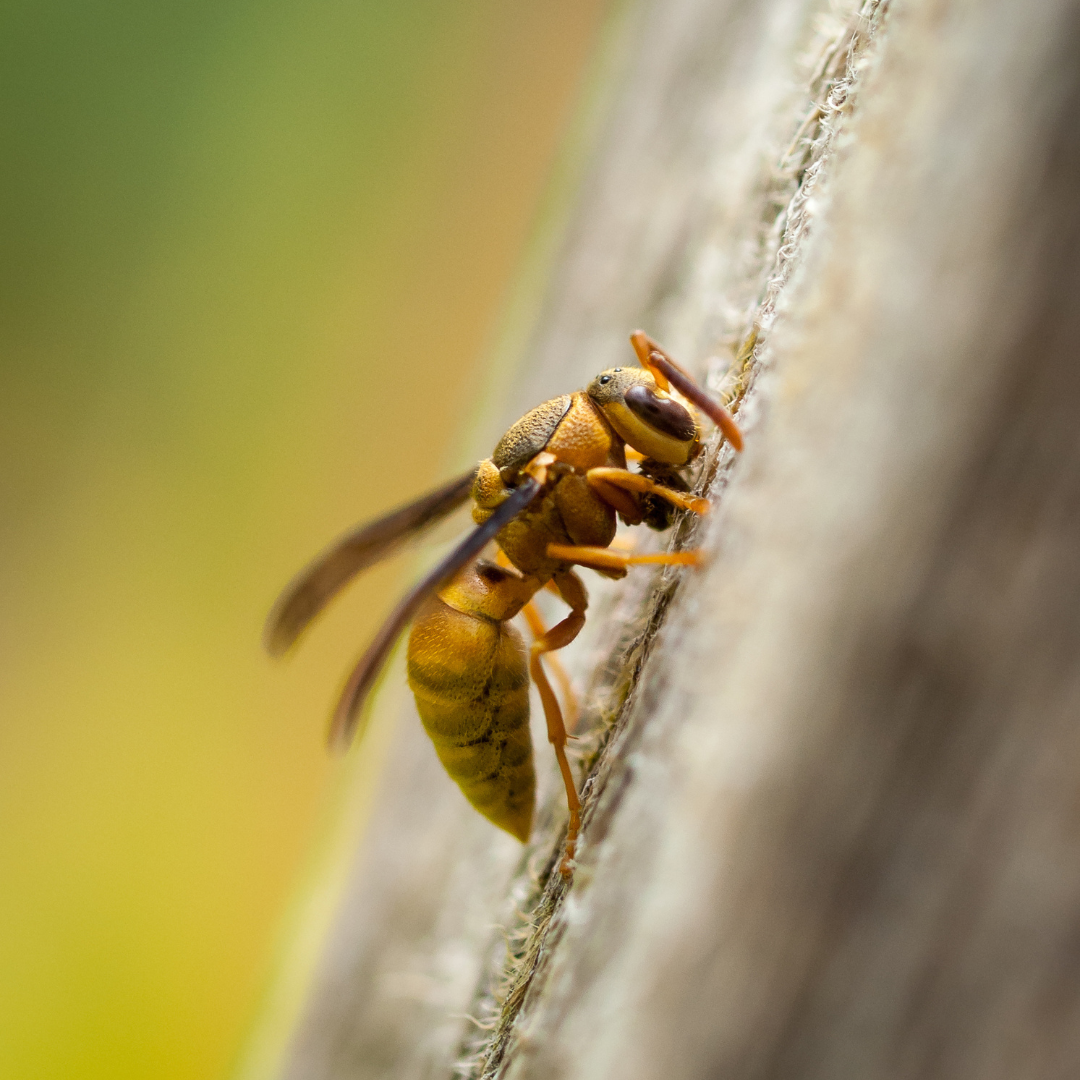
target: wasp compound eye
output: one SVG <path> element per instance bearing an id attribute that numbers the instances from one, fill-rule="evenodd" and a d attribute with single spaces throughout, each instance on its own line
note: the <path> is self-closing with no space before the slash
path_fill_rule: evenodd
<path id="1" fill-rule="evenodd" d="M 640 384 L 628 388 L 624 395 L 624 403 L 635 415 L 655 430 L 683 442 L 688 442 L 695 438 L 697 429 L 693 417 L 681 404 L 670 398 L 662 398 L 648 387 Z"/>

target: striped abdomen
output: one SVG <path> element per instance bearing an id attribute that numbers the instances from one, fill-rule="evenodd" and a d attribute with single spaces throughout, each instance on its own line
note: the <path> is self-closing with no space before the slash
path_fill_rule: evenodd
<path id="1" fill-rule="evenodd" d="M 443 596 L 466 607 L 473 589 L 447 589 L 427 602 L 413 624 L 408 647 L 408 681 L 415 695 L 418 711 L 443 765 L 472 805 L 488 819 L 524 842 L 528 839 L 533 816 L 535 781 L 529 725 L 529 694 L 526 652 L 520 634 L 506 622 L 451 606 Z M 467 601 L 459 602 L 463 590 Z"/>

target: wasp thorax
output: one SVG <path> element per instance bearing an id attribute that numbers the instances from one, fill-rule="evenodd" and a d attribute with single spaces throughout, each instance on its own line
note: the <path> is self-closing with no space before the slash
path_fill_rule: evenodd
<path id="1" fill-rule="evenodd" d="M 615 368 L 602 373 L 593 380 L 587 392 L 617 432 L 630 446 L 654 460 L 673 465 L 683 465 L 693 458 L 700 447 L 698 424 L 693 414 L 680 403 L 658 389 L 651 372 L 638 368 Z"/>

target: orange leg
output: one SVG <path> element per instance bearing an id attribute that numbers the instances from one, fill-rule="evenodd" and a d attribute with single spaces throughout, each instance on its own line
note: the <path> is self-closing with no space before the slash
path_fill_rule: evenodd
<path id="1" fill-rule="evenodd" d="M 553 673 L 563 692 L 568 718 L 567 728 L 571 733 L 576 725 L 579 712 L 577 699 L 569 676 L 558 657 L 553 655 L 548 658 Z M 547 632 L 539 611 L 534 601 L 529 601 L 520 613 L 524 616 L 534 638 L 540 638 Z M 496 563 L 507 568 L 514 566 L 501 548 L 496 551 Z M 549 580 L 544 587 L 558 597 L 562 595 L 558 586 L 553 580 Z"/>
<path id="2" fill-rule="evenodd" d="M 547 548 L 547 557 L 600 570 L 624 570 L 632 565 L 649 564 L 700 566 L 703 561 L 700 551 L 694 550 L 639 555 L 627 554 L 600 547 L 549 544 Z"/>
<path id="3" fill-rule="evenodd" d="M 590 470 L 586 475 L 586 479 L 593 492 L 619 513 L 625 522 L 630 525 L 640 524 L 643 518 L 640 506 L 637 500 L 633 495 L 623 488 L 607 482 L 603 479 L 598 477 L 592 477 L 588 474 L 596 470 Z M 626 471 L 616 469 L 609 471 L 620 472 Z"/>
<path id="4" fill-rule="evenodd" d="M 578 703 L 567 671 L 557 656 L 551 653 L 547 658 L 552 674 L 562 690 L 565 706 L 567 731 L 572 732 L 575 728 L 579 712 Z M 531 601 L 521 610 L 535 639 L 543 638 L 547 631 L 535 602 Z"/>
<path id="5" fill-rule="evenodd" d="M 584 625 L 587 597 L 583 584 L 572 571 L 557 575 L 556 580 L 562 598 L 571 608 L 570 615 L 534 641 L 530 651 L 530 672 L 540 694 L 548 729 L 548 738 L 554 749 L 566 790 L 569 812 L 565 854 L 560 865 L 560 873 L 565 877 L 570 877 L 580 826 L 581 805 L 565 750 L 567 734 L 560 708 L 540 661 L 542 654 L 564 647 L 574 640 Z"/>
<path id="6" fill-rule="evenodd" d="M 648 477 L 619 468 L 599 467 L 587 470 L 586 481 L 605 499 L 605 489 L 612 487 L 625 490 L 654 494 L 682 509 L 689 510 L 700 515 L 707 513 L 710 507 L 708 500 L 682 493 L 655 483 Z"/>

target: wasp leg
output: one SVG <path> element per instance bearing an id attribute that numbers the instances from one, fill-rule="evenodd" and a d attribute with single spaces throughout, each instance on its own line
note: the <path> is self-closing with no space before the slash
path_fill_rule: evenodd
<path id="1" fill-rule="evenodd" d="M 497 547 L 495 555 L 495 561 L 500 567 L 516 570 L 517 569 L 502 549 Z M 542 588 L 561 598 L 562 594 L 554 580 L 548 580 Z M 538 630 L 534 627 L 531 617 L 523 610 L 535 637 L 542 635 L 545 631 L 541 622 L 537 621 Z M 539 621 L 539 612 L 531 603 L 527 606 L 531 608 Z M 631 537 L 630 548 L 634 545 Z M 556 662 L 556 658 L 552 657 L 551 661 Z"/>
<path id="2" fill-rule="evenodd" d="M 579 712 L 578 702 L 569 676 L 564 666 L 556 655 L 550 654 L 547 659 L 552 673 L 562 692 L 565 703 L 567 732 L 572 732 L 575 727 Z M 535 602 L 531 601 L 521 610 L 535 639 L 543 638 L 547 631 Z"/>
<path id="3" fill-rule="evenodd" d="M 560 873 L 565 877 L 570 877 L 580 826 L 581 805 L 565 750 L 567 733 L 559 705 L 541 663 L 541 655 L 564 647 L 574 640 L 584 625 L 587 596 L 583 583 L 571 570 L 555 576 L 561 597 L 572 608 L 569 615 L 533 642 L 530 654 L 530 673 L 541 697 L 548 729 L 548 738 L 554 749 L 565 786 L 569 812 L 565 853 L 560 866 Z"/>
<path id="4" fill-rule="evenodd" d="M 517 571 L 516 567 L 501 548 L 497 548 L 495 554 L 495 562 L 499 566 Z M 552 580 L 548 580 L 543 588 L 557 596 L 561 595 L 557 587 Z M 543 627 L 539 631 L 533 630 L 534 637 L 544 632 Z M 532 628 L 532 623 L 530 620 L 530 628 Z"/>
<path id="5" fill-rule="evenodd" d="M 623 553 L 600 547 L 548 544 L 547 553 L 549 558 L 580 565 L 599 570 L 624 570 L 631 565 L 651 564 L 698 566 L 702 564 L 702 552 L 693 550 L 637 555 Z"/>
<path id="6" fill-rule="evenodd" d="M 586 473 L 586 480 L 593 493 L 617 512 L 627 525 L 640 525 L 644 519 L 638 499 L 631 493 L 622 488 L 595 477 L 588 476 L 594 469 Z M 620 472 L 624 470 L 610 470 Z"/>
<path id="7" fill-rule="evenodd" d="M 707 513 L 710 506 L 708 500 L 689 495 L 657 484 L 646 476 L 619 468 L 597 467 L 587 470 L 586 480 L 602 498 L 608 501 L 606 492 L 612 487 L 623 490 L 640 492 L 657 495 L 681 509 L 690 510 L 700 515 Z"/>

